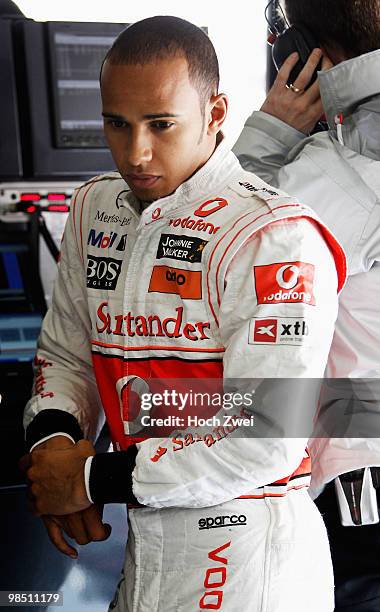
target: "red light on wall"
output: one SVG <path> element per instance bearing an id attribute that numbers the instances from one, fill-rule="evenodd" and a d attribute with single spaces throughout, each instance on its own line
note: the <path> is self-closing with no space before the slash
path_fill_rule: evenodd
<path id="1" fill-rule="evenodd" d="M 66 205 L 49 205 L 48 204 L 47 211 L 56 212 L 67 212 L 69 211 L 69 207 Z"/>
<path id="2" fill-rule="evenodd" d="M 47 196 L 48 201 L 65 201 L 66 199 L 66 195 L 62 193 L 49 193 Z"/>
<path id="3" fill-rule="evenodd" d="M 40 201 L 41 199 L 41 198 L 40 194 L 36 193 L 24 193 L 20 195 L 20 200 L 24 202 L 31 201 Z"/>
<path id="4" fill-rule="evenodd" d="M 26 212 L 28 213 L 32 213 L 36 212 L 37 208 L 37 207 L 33 205 L 26 207 Z"/>

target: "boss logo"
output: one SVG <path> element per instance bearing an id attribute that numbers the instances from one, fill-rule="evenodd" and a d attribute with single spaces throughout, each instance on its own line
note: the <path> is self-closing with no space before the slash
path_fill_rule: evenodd
<path id="1" fill-rule="evenodd" d="M 104 258 L 100 257 L 88 256 L 87 263 L 87 288 L 100 289 L 115 290 L 121 269 L 122 263 L 121 261 L 110 258 Z"/>
<path id="2" fill-rule="evenodd" d="M 247 525 L 247 519 L 246 515 L 219 515 L 221 516 L 201 518 L 198 523 L 199 527 L 199 530 L 216 528 L 227 527 L 242 525 Z"/>

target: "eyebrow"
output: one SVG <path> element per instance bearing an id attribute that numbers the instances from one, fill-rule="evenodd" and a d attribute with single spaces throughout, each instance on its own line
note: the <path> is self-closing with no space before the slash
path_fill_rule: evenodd
<path id="1" fill-rule="evenodd" d="M 179 117 L 180 115 L 172 113 L 155 113 L 153 114 L 149 114 L 143 115 L 143 119 L 157 119 L 166 118 Z M 110 118 L 127 122 L 127 119 L 121 115 L 116 114 L 112 113 L 108 113 L 102 112 L 102 116 L 106 118 Z"/>

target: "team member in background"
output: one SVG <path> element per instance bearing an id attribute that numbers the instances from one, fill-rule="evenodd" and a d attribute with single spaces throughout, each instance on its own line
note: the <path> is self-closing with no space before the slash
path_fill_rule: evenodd
<path id="1" fill-rule="evenodd" d="M 307 88 L 311 76 L 321 58 L 321 49 L 314 50 L 303 72 L 294 82 L 295 90 L 284 87 L 298 57 L 291 55 L 284 64 L 261 109 L 250 117 L 234 149 L 244 167 L 255 172 L 262 178 L 300 198 L 315 210 L 339 238 L 347 253 L 349 278 L 340 298 L 340 309 L 326 376 L 351 379 L 380 378 L 379 289 L 380 285 L 380 1 L 374 0 L 285 0 L 285 9 L 289 22 L 307 28 L 331 59 L 330 69 L 319 73 L 319 81 Z M 335 398 L 324 407 L 320 416 L 329 424 L 326 432 L 331 436 L 314 440 L 311 445 L 312 459 L 312 493 L 315 498 L 324 491 L 317 501 L 325 519 L 331 544 L 336 586 L 336 610 L 378 611 L 380 607 L 379 559 L 380 551 L 380 524 L 365 526 L 370 521 L 378 522 L 378 511 L 371 476 L 376 480 L 376 472 L 362 469 L 380 465 L 380 397 L 376 386 L 352 381 L 353 391 L 347 395 L 347 384 L 335 390 Z M 331 129 L 327 132 L 307 136 L 324 111 Z M 352 491 L 357 490 L 356 500 L 349 504 L 345 500 L 344 489 Z M 358 416 L 349 418 L 354 406 Z M 335 486 L 340 500 L 338 505 Z M 341 474 L 340 480 L 333 482 Z"/>
<path id="2" fill-rule="evenodd" d="M 244 172 L 225 144 L 221 130 L 227 111 L 227 96 L 218 93 L 219 71 L 215 51 L 208 37 L 194 25 L 174 17 L 156 17 L 139 22 L 121 33 L 108 53 L 102 68 L 101 87 L 105 132 L 119 172 L 95 178 L 77 191 L 72 203 L 52 306 L 44 323 L 39 343 L 35 392 L 25 411 L 26 434 L 32 451 L 25 461 L 36 513 L 45 517 L 49 533 L 62 551 L 76 555 L 63 539 L 63 532 L 76 535 L 78 522 L 98 528 L 97 538 L 107 535 L 93 503 L 129 502 L 129 532 L 124 575 L 111 608 L 121 611 L 219 609 L 230 611 L 330 611 L 333 606 L 332 572 L 324 523 L 307 493 L 309 460 L 305 450 L 306 438 L 258 438 L 227 428 L 222 434 L 215 428 L 203 437 L 141 439 L 133 392 L 142 395 L 163 378 L 177 379 L 180 389 L 183 377 L 202 380 L 322 377 L 337 315 L 337 293 L 345 277 L 345 257 L 339 245 L 308 208 L 272 189 L 251 173 Z M 96 455 L 92 444 L 103 407 L 116 452 Z"/>

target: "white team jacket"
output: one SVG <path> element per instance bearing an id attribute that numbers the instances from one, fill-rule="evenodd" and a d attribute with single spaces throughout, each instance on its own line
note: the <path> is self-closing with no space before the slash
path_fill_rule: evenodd
<path id="1" fill-rule="evenodd" d="M 74 414 L 86 436 L 94 437 L 103 406 L 116 449 L 124 449 L 136 439 L 134 391 L 139 395 L 156 379 L 185 379 L 322 377 L 337 315 L 337 294 L 345 280 L 345 256 L 340 246 L 311 210 L 285 194 L 276 192 L 257 177 L 242 170 L 235 156 L 221 143 L 205 166 L 171 195 L 153 203 L 140 214 L 138 204 L 118 173 L 96 178 L 78 189 L 73 200 L 65 234 L 53 302 L 44 322 L 36 358 L 37 374 L 34 394 L 25 411 L 25 427 L 46 407 Z M 170 438 L 140 440 L 133 478 L 134 494 L 142 504 L 158 507 L 214 505 L 245 494 L 261 497 L 272 494 L 282 495 L 290 488 L 306 485 L 309 466 L 305 454 L 306 439 L 218 437 L 214 434 L 214 443 L 183 443 L 179 450 Z M 273 488 L 263 486 L 282 480 Z M 281 336 L 286 324 L 287 341 Z"/>
<path id="2" fill-rule="evenodd" d="M 274 117 L 262 112 L 254 112 L 248 120 L 234 148 L 243 166 L 268 181 L 295 195 L 313 209 L 338 237 L 347 255 L 349 277 L 340 298 L 339 315 L 325 376 L 352 380 L 355 394 L 360 400 L 357 407 L 360 413 L 350 420 L 346 415 L 352 411 L 346 398 L 350 383 L 336 389 L 335 398 L 330 397 L 329 414 L 323 414 L 330 421 L 328 430 L 331 436 L 313 440 L 310 446 L 313 460 L 312 496 L 320 494 L 324 485 L 342 473 L 362 467 L 380 465 L 379 392 L 366 383 L 357 384 L 356 379 L 380 379 L 380 328 L 379 323 L 380 255 L 380 50 L 341 63 L 326 72 L 319 73 L 320 87 L 324 109 L 329 122 L 330 131 L 308 137 Z M 338 143 L 334 118 L 338 113 L 343 115 L 342 134 L 344 145 Z"/>

